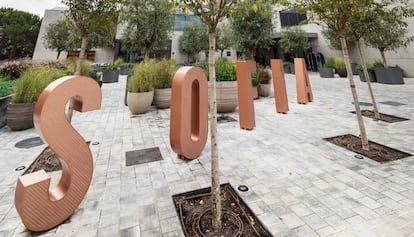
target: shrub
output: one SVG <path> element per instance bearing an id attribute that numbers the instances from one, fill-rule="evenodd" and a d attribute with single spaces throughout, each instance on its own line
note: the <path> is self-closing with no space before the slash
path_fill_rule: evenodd
<path id="1" fill-rule="evenodd" d="M 148 92 L 153 90 L 153 83 L 154 73 L 155 61 L 153 60 L 149 60 L 142 62 L 139 64 L 134 68 L 134 72 L 131 76 L 128 83 L 128 91 L 131 92 L 135 93 L 140 92 Z"/>
<path id="2" fill-rule="evenodd" d="M 112 64 L 107 65 L 105 69 L 110 71 L 114 71 L 119 70 L 120 67 L 124 62 L 122 58 L 120 58 L 116 59 Z"/>
<path id="3" fill-rule="evenodd" d="M 270 84 L 271 78 L 271 76 L 267 70 L 263 68 L 259 68 L 258 70 L 257 68 L 257 71 L 259 75 L 260 80 L 260 84 Z"/>
<path id="4" fill-rule="evenodd" d="M 13 93 L 13 88 L 15 85 L 17 81 L 15 80 L 8 80 L 0 82 L 0 98 L 6 96 L 7 96 Z"/>
<path id="5" fill-rule="evenodd" d="M 63 76 L 65 76 L 65 72 L 52 67 L 45 67 L 37 66 L 28 69 L 23 73 L 19 80 L 18 79 L 14 88 L 14 94 L 12 98 L 12 103 L 32 103 L 37 101 L 42 91 L 53 81 Z"/>
<path id="6" fill-rule="evenodd" d="M 323 68 L 335 68 L 335 60 L 332 58 L 328 58 L 325 63 L 320 66 Z"/>
<path id="7" fill-rule="evenodd" d="M 215 65 L 216 77 L 216 81 L 236 81 L 236 70 L 235 63 L 231 62 L 229 62 L 224 59 L 220 58 L 216 61 Z M 208 62 L 198 62 L 194 64 L 193 65 L 193 66 L 197 66 L 202 68 L 205 72 L 208 79 L 209 79 L 208 66 Z"/>
<path id="8" fill-rule="evenodd" d="M 252 86 L 254 87 L 258 87 L 260 83 L 260 75 L 258 71 L 254 72 L 253 72 L 251 76 L 252 78 Z"/>
<path id="9" fill-rule="evenodd" d="M 169 60 L 164 58 L 156 63 L 154 70 L 154 88 L 159 89 L 171 88 L 172 84 L 172 80 L 176 71 L 177 71 L 178 67 L 178 65 L 175 60 Z"/>
<path id="10" fill-rule="evenodd" d="M 89 72 L 92 68 L 92 62 L 87 60 L 83 60 L 81 66 L 81 70 L 80 75 L 87 76 L 88 76 Z M 76 67 L 78 62 L 78 58 L 75 58 L 71 59 L 67 68 L 67 74 L 72 75 L 74 75 L 76 71 Z"/>
<path id="11" fill-rule="evenodd" d="M 380 67 L 384 67 L 384 65 L 382 61 L 377 60 L 373 62 L 372 65 L 373 68 Z"/>
<path id="12" fill-rule="evenodd" d="M 341 70 L 342 69 L 346 69 L 346 67 L 345 62 L 343 58 L 335 58 L 334 61 L 334 65 L 335 69 Z"/>
<path id="13" fill-rule="evenodd" d="M 8 81 L 13 79 L 13 78 L 7 75 L 0 75 L 0 82 Z"/>
<path id="14" fill-rule="evenodd" d="M 15 79 L 19 78 L 23 72 L 31 66 L 32 66 L 32 62 L 30 61 L 10 61 L 0 66 L 0 74 L 2 75 L 11 77 Z"/>

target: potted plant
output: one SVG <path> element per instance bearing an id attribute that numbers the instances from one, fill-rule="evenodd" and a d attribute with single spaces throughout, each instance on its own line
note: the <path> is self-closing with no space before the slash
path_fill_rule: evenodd
<path id="1" fill-rule="evenodd" d="M 267 97 L 270 95 L 271 87 L 270 82 L 271 84 L 271 76 L 266 68 L 260 68 L 256 70 L 259 76 L 260 81 L 259 82 L 258 90 L 258 95 L 263 97 Z"/>
<path id="2" fill-rule="evenodd" d="M 42 91 L 53 81 L 65 75 L 65 72 L 52 67 L 36 66 L 26 70 L 17 81 L 13 93 L 14 91 L 11 102 L 7 107 L 7 123 L 10 129 L 17 131 L 34 127 L 33 120 L 33 112 L 34 106 Z"/>
<path id="3" fill-rule="evenodd" d="M 343 58 L 335 58 L 334 61 L 335 71 L 339 76 L 344 78 L 347 77 L 347 74 L 345 62 Z"/>
<path id="4" fill-rule="evenodd" d="M 132 71 L 132 69 L 134 66 L 134 64 L 132 63 L 123 63 L 121 64 L 120 65 L 120 75 L 130 75 Z"/>
<path id="5" fill-rule="evenodd" d="M 6 125 L 7 124 L 6 119 L 6 114 L 7 106 L 10 102 L 13 91 L 13 86 L 15 85 L 16 81 L 17 80 L 12 80 L 12 78 L 7 76 L 4 76 L 0 75 L 0 128 Z"/>
<path id="6" fill-rule="evenodd" d="M 334 59 L 330 58 L 331 59 L 327 59 L 325 63 L 321 64 L 318 69 L 319 69 L 321 79 L 322 78 L 334 78 L 334 70 L 335 66 Z"/>
<path id="7" fill-rule="evenodd" d="M 375 61 L 373 64 L 373 69 L 376 81 L 379 83 L 388 84 L 404 84 L 403 75 L 402 69 L 401 68 L 397 66 L 393 67 L 385 67 L 385 65 L 380 61 Z"/>
<path id="8" fill-rule="evenodd" d="M 216 79 L 217 106 L 217 113 L 228 113 L 233 112 L 237 108 L 238 104 L 237 90 L 236 71 L 235 63 L 226 61 L 227 60 L 223 58 L 221 58 L 216 61 L 215 65 Z M 208 62 L 199 62 L 192 65 L 198 66 L 204 69 L 208 78 Z"/>
<path id="9" fill-rule="evenodd" d="M 285 30 L 282 31 L 280 40 L 279 41 L 280 46 L 284 51 L 286 53 L 290 53 L 294 58 L 298 58 L 304 51 L 308 50 L 311 46 L 309 40 L 306 36 L 304 31 L 301 27 L 297 26 L 293 27 L 290 27 Z M 289 62 L 290 66 L 290 73 L 295 73 L 294 70 L 294 64 Z"/>
<path id="10" fill-rule="evenodd" d="M 369 77 L 369 80 L 372 82 L 376 82 L 376 79 L 374 71 L 374 64 L 367 64 L 367 68 Z M 358 64 L 356 68 L 356 69 L 358 72 L 360 79 L 362 82 L 366 82 L 366 79 L 363 71 L 362 66 L 361 64 Z"/>
<path id="11" fill-rule="evenodd" d="M 170 107 L 171 97 L 171 92 L 172 80 L 174 75 L 178 68 L 178 65 L 175 60 L 169 60 L 164 58 L 156 63 L 154 69 L 154 103 L 157 108 L 161 109 L 165 109 Z"/>
<path id="12" fill-rule="evenodd" d="M 132 114 L 141 114 L 147 112 L 149 109 L 153 100 L 154 95 L 153 86 L 153 82 L 155 61 L 153 60 L 147 60 L 135 66 L 134 72 L 131 76 L 128 82 L 128 88 L 127 101 L 128 107 Z"/>
<path id="13" fill-rule="evenodd" d="M 259 88 L 261 78 L 260 77 L 260 73 L 258 71 L 254 71 L 256 72 L 253 72 L 251 76 L 252 80 L 252 84 L 253 88 L 257 88 L 254 90 L 257 92 L 254 96 L 254 99 L 258 99 L 259 95 L 258 86 Z"/>
<path id="14" fill-rule="evenodd" d="M 118 82 L 119 76 L 119 70 L 120 66 L 123 62 L 123 60 L 122 59 L 118 59 L 114 61 L 114 63 L 108 65 L 104 68 L 103 73 L 102 82 L 105 83 L 109 83 Z"/>

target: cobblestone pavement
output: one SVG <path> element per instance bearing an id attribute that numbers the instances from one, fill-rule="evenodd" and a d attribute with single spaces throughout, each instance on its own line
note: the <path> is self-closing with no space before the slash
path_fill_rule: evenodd
<path id="1" fill-rule="evenodd" d="M 256 127 L 253 131 L 240 130 L 238 122 L 220 123 L 218 135 L 221 177 L 221 183 L 229 182 L 234 187 L 245 183 L 249 188 L 249 192 L 239 194 L 274 236 L 414 236 L 414 157 L 381 164 L 366 158 L 361 160 L 354 158 L 354 153 L 326 142 L 322 138 L 350 133 L 359 135 L 356 117 L 350 113 L 354 108 L 347 78 L 321 79 L 318 74 L 311 73 L 310 78 L 314 99 L 312 103 L 301 105 L 296 103 L 295 80 L 293 75 L 286 74 L 287 87 L 290 110 L 288 114 L 276 114 L 274 97 L 255 100 Z M 98 111 L 75 114 L 73 124 L 86 140 L 99 141 L 99 145 L 91 146 L 94 159 L 94 174 L 90 188 L 84 200 L 68 221 L 40 235 L 45 236 L 183 236 L 171 195 L 210 186 L 210 146 L 208 142 L 201 156 L 197 160 L 185 161 L 178 159 L 169 144 L 169 110 L 152 110 L 144 115 L 132 116 L 124 104 L 125 76 L 121 76 L 118 83 L 104 84 L 102 108 Z M 14 196 L 16 180 L 24 171 L 14 171 L 17 166 L 29 166 L 46 145 L 25 149 L 15 148 L 15 144 L 24 139 L 37 136 L 34 129 L 18 132 L 3 128 L 0 132 L 0 236 L 31 236 L 22 224 L 14 206 Z M 380 112 L 411 119 L 407 121 L 391 124 L 364 118 L 369 140 L 414 154 L 414 79 L 406 79 L 406 85 L 396 85 L 372 84 L 378 102 L 395 101 L 406 105 L 396 106 L 379 103 Z M 164 160 L 139 165 L 126 167 L 125 152 L 152 147 L 159 147 Z M 356 77 L 357 88 L 361 102 L 370 102 L 367 87 Z M 50 175 L 55 183 L 59 176 L 59 172 L 54 172 Z M 237 111 L 229 115 L 238 120 Z"/>

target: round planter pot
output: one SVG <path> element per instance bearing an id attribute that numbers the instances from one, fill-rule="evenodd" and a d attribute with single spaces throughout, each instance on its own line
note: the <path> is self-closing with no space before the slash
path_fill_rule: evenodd
<path id="1" fill-rule="evenodd" d="M 1 97 L 0 100 L 0 128 L 6 125 L 7 124 L 6 119 L 6 115 L 7 107 L 11 100 L 11 96 L 13 95 L 8 95 L 10 96 Z"/>
<path id="2" fill-rule="evenodd" d="M 260 84 L 258 88 L 259 90 L 259 96 L 262 97 L 269 97 L 271 89 L 271 84 Z"/>
<path id="3" fill-rule="evenodd" d="M 170 107 L 171 101 L 171 88 L 168 88 L 164 89 L 155 89 L 154 92 L 154 102 L 155 106 L 159 109 L 166 109 Z"/>
<path id="4" fill-rule="evenodd" d="M 28 129 L 34 127 L 33 120 L 33 112 L 35 104 L 36 103 L 10 103 L 7 107 L 7 123 L 10 129 L 16 131 L 18 131 Z"/>
<path id="5" fill-rule="evenodd" d="M 103 72 L 102 82 L 105 83 L 109 83 L 118 82 L 119 75 L 119 71 L 117 70 L 109 70 L 111 71 L 106 70 L 104 71 Z"/>
<path id="6" fill-rule="evenodd" d="M 218 81 L 216 82 L 217 104 L 217 112 L 220 113 L 226 113 L 233 112 L 236 108 L 238 106 L 237 87 L 237 81 Z"/>
<path id="7" fill-rule="evenodd" d="M 154 91 L 149 91 L 151 92 L 136 93 L 128 92 L 127 99 L 128 108 L 129 108 L 132 114 L 142 114 L 148 111 L 150 107 L 154 97 Z"/>

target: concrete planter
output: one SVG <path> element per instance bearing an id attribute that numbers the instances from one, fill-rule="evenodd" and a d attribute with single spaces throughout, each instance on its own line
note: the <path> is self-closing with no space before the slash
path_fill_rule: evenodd
<path id="1" fill-rule="evenodd" d="M 334 78 L 334 72 L 333 68 L 319 68 L 320 76 L 322 78 Z"/>
<path id="2" fill-rule="evenodd" d="M 104 71 L 103 72 L 102 82 L 104 83 L 109 83 L 118 82 L 119 78 L 119 71 L 117 70 L 106 70 Z"/>
<path id="3" fill-rule="evenodd" d="M 346 69 L 335 69 L 336 73 L 341 77 L 343 78 L 347 77 L 347 73 Z"/>
<path id="4" fill-rule="evenodd" d="M 131 69 L 127 66 L 121 66 L 120 69 L 119 74 L 122 75 L 130 75 L 131 71 Z"/>
<path id="5" fill-rule="evenodd" d="M 170 107 L 171 101 L 171 88 L 167 88 L 163 89 L 155 89 L 154 92 L 154 102 L 155 106 L 159 109 L 166 109 Z"/>
<path id="6" fill-rule="evenodd" d="M 25 130 L 34 127 L 33 120 L 33 112 L 35 104 L 36 103 L 10 103 L 7 107 L 7 113 L 6 111 L 7 119 L 7 123 L 10 129 L 16 131 Z"/>
<path id="7" fill-rule="evenodd" d="M 11 100 L 11 96 L 13 95 L 7 95 L 9 96 L 1 97 L 0 100 L 0 128 L 6 125 L 7 124 L 6 119 L 6 115 L 7 107 Z"/>
<path id="8" fill-rule="evenodd" d="M 260 84 L 258 88 L 259 90 L 259 96 L 262 97 L 269 97 L 271 89 L 271 84 Z"/>
<path id="9" fill-rule="evenodd" d="M 154 96 L 154 91 L 149 91 L 151 92 L 136 93 L 128 92 L 127 99 L 128 107 L 130 110 L 132 114 L 142 114 L 148 111 L 152 103 Z"/>
<path id="10" fill-rule="evenodd" d="M 234 111 L 238 105 L 237 86 L 237 81 L 218 81 L 216 82 L 217 104 L 217 112 L 220 113 L 229 113 Z"/>
<path id="11" fill-rule="evenodd" d="M 368 70 L 368 74 L 369 76 L 370 82 L 376 82 L 376 79 L 375 74 L 373 70 Z M 363 71 L 359 70 L 358 72 L 360 77 L 360 79 L 362 82 L 366 82 L 366 79 L 364 74 Z"/>
<path id="12" fill-rule="evenodd" d="M 389 84 L 404 84 L 403 75 L 403 74 L 400 68 L 396 67 L 389 67 L 385 68 L 374 68 L 375 76 L 378 83 Z"/>

